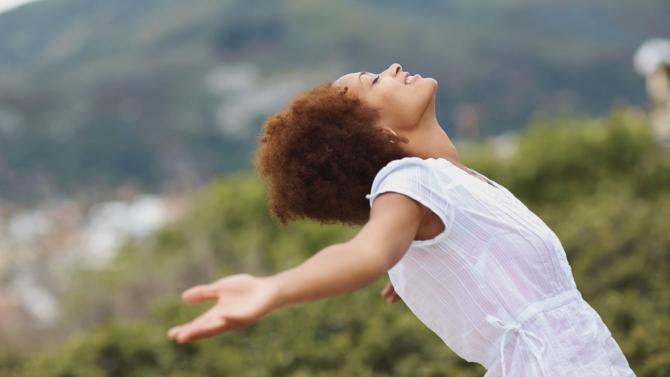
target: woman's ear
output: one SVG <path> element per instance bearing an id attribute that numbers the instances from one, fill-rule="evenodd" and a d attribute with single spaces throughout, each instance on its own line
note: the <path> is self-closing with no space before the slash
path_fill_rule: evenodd
<path id="1" fill-rule="evenodd" d="M 381 126 L 380 131 L 386 139 L 387 141 L 392 143 L 397 142 L 397 136 L 396 138 L 393 134 L 393 132 L 390 128 L 386 127 L 382 127 Z"/>
<path id="2" fill-rule="evenodd" d="M 409 143 L 409 139 L 399 134 L 391 128 L 385 126 L 381 128 L 382 132 L 386 134 L 387 137 L 389 142 L 394 143 L 402 142 L 405 143 Z"/>

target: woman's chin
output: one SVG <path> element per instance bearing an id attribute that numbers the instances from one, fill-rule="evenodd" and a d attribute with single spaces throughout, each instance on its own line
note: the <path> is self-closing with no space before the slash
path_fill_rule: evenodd
<path id="1" fill-rule="evenodd" d="M 416 75 L 421 77 L 417 79 L 420 81 L 416 84 L 427 85 L 431 86 L 435 89 L 436 89 L 438 85 L 437 80 L 431 77 L 422 77 L 419 75 Z"/>
<path id="2" fill-rule="evenodd" d="M 422 85 L 424 85 L 424 87 L 428 87 L 432 89 L 429 89 L 435 94 L 437 90 L 438 84 L 437 80 L 436 80 L 433 78 L 428 77 L 426 78 L 422 78 Z"/>

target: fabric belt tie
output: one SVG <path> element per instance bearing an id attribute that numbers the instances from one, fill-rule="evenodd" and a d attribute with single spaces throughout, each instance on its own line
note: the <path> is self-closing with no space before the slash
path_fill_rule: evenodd
<path id="1" fill-rule="evenodd" d="M 489 323 L 504 330 L 500 345 L 500 354 L 502 373 L 502 377 L 507 377 L 506 372 L 506 366 L 504 356 L 504 350 L 508 333 L 512 331 L 517 333 L 520 339 L 526 344 L 533 355 L 536 359 L 541 370 L 542 376 L 546 376 L 542 355 L 544 353 L 546 346 L 545 342 L 538 336 L 532 332 L 524 329 L 519 323 L 506 323 L 499 319 L 499 318 L 489 314 L 486 319 Z"/>

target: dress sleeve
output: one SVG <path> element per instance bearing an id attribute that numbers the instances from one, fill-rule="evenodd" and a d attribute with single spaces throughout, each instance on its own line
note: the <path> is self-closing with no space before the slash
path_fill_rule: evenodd
<path id="1" fill-rule="evenodd" d="M 373 181 L 370 193 L 366 195 L 371 208 L 376 197 L 380 194 L 386 192 L 395 192 L 407 196 L 425 206 L 437 215 L 442 221 L 445 227 L 443 234 L 448 233 L 454 218 L 454 208 L 450 200 L 449 189 L 451 185 L 450 178 L 445 175 L 440 175 L 437 170 L 439 161 L 432 159 L 425 160 L 417 157 L 405 157 L 398 160 L 391 161 L 378 172 Z"/>

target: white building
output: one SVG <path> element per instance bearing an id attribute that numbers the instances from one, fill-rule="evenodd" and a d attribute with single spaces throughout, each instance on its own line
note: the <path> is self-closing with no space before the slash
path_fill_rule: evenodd
<path id="1" fill-rule="evenodd" d="M 639 47 L 634 57 L 634 64 L 637 72 L 646 77 L 646 87 L 651 103 L 650 115 L 651 119 L 651 125 L 660 142 L 666 149 L 670 150 L 670 39 L 655 38 L 646 41 Z"/>

